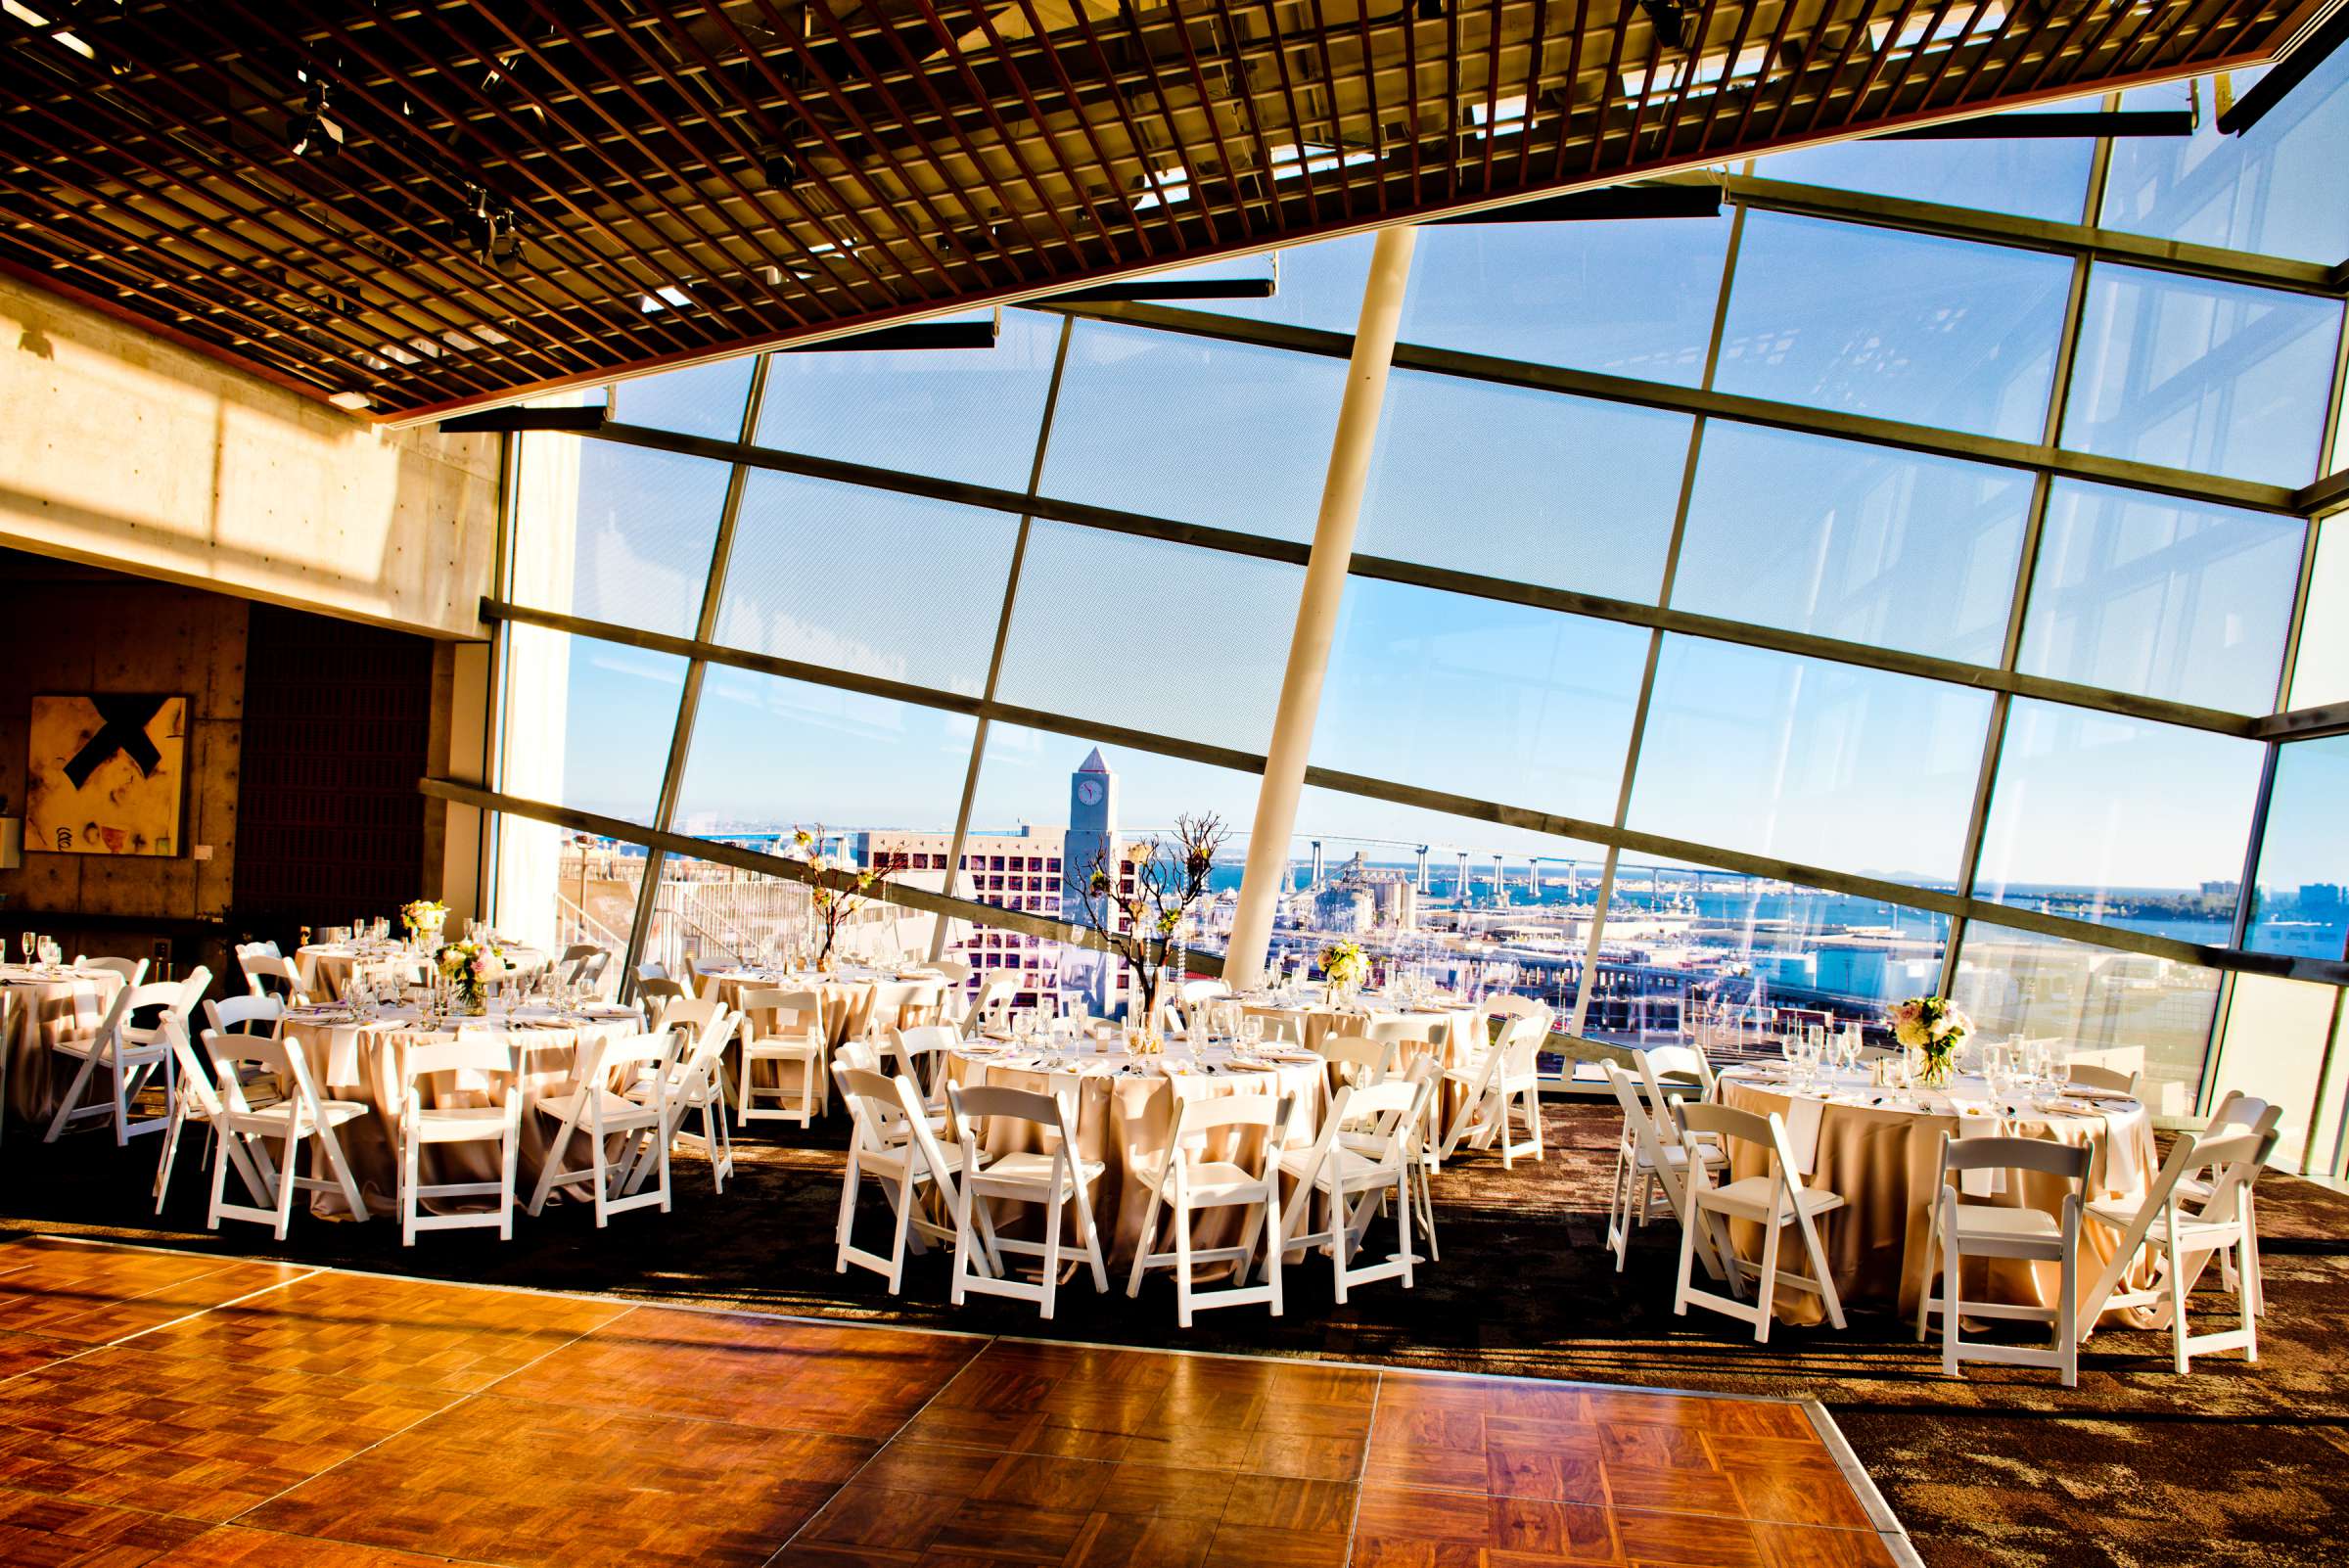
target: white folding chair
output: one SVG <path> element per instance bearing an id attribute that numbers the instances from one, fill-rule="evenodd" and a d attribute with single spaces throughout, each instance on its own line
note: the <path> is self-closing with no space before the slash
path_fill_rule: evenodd
<path id="1" fill-rule="evenodd" d="M 50 1049 L 76 1062 L 74 1073 L 48 1125 L 43 1141 L 54 1142 L 71 1123 L 92 1118 L 111 1118 L 117 1145 L 126 1145 L 132 1136 L 167 1130 L 171 1122 L 168 1101 L 176 1095 L 177 1065 L 167 1041 L 153 1028 L 139 1031 L 140 1038 L 133 1039 L 129 1020 L 135 1007 L 176 1004 L 176 987 L 132 987 L 118 989 L 99 1029 L 89 1037 L 53 1038 Z M 143 1090 L 160 1076 L 167 1099 L 164 1115 L 134 1121 L 131 1107 Z M 82 1103 L 93 1078 L 102 1071 L 108 1075 L 109 1097 L 92 1103 Z"/>
<path id="2" fill-rule="evenodd" d="M 639 981 L 635 991 L 635 997 L 646 1009 L 649 1029 L 664 1028 L 668 1009 L 679 1002 L 694 999 L 683 984 L 664 978 L 656 977 Z"/>
<path id="3" fill-rule="evenodd" d="M 1062 1262 L 1064 1216 L 1073 1205 L 1080 1255 L 1090 1269 L 1097 1294 L 1108 1292 L 1108 1275 L 1087 1190 L 1106 1169 L 1101 1162 L 1085 1161 L 1077 1152 L 1074 1118 L 1065 1102 L 1053 1095 L 992 1085 L 949 1084 L 945 1090 L 961 1152 L 950 1301 L 959 1307 L 971 1291 L 1038 1303 L 1043 1320 L 1053 1315 Z M 1045 1236 L 1041 1243 L 1002 1238 L 995 1226 L 992 1208 L 997 1201 L 1039 1206 Z M 990 1118 L 1027 1125 L 1038 1148 L 983 1159 L 978 1143 Z M 1012 1278 L 999 1262 L 1006 1252 L 1041 1259 L 1041 1280 L 1034 1285 Z M 973 1270 L 970 1260 L 975 1247 L 992 1271 Z"/>
<path id="4" fill-rule="evenodd" d="M 2263 1135 L 2276 1130 L 2282 1108 L 2233 1089 L 2220 1102 L 2200 1135 L 2204 1142 L 2245 1130 Z M 2252 1189 L 2246 1185 L 2241 1195 L 2250 1266 L 2248 1292 L 2255 1315 L 2265 1315 L 2264 1291 Z M 2181 1178 L 2178 1190 L 2189 1200 L 2206 1201 L 2220 1173 L 2203 1167 Z M 2235 1288 L 2235 1267 L 2233 1255 L 2222 1252 L 2219 1256 L 2223 1285 L 2230 1290 Z"/>
<path id="5" fill-rule="evenodd" d="M 1155 1168 L 1137 1163 L 1132 1174 L 1150 1194 L 1127 1286 L 1128 1299 L 1136 1296 L 1146 1269 L 1169 1267 L 1175 1273 L 1178 1326 L 1191 1327 L 1194 1309 L 1266 1304 L 1274 1317 L 1283 1313 L 1280 1157 L 1295 1101 L 1292 1095 L 1233 1094 L 1176 1099 L 1166 1158 Z M 1196 1249 L 1192 1242 L 1192 1220 L 1201 1211 L 1234 1207 L 1247 1210 L 1237 1245 Z M 1224 1130 L 1261 1130 L 1262 1145 L 1253 1172 L 1237 1160 L 1205 1157 L 1205 1143 L 1212 1134 Z M 1234 1286 L 1202 1292 L 1194 1283 L 1195 1265 L 1227 1263 Z M 1162 1210 L 1169 1220 L 1173 1249 L 1162 1253 L 1151 1250 Z M 1267 1250 L 1261 1284 L 1248 1284 L 1261 1236 Z"/>
<path id="6" fill-rule="evenodd" d="M 1384 1081 L 1393 1070 L 1399 1047 L 1395 1040 L 1375 1040 L 1361 1036 L 1333 1034 L 1324 1037 L 1316 1052 L 1326 1060 L 1332 1083 L 1346 1086 L 1362 1087 Z"/>
<path id="7" fill-rule="evenodd" d="M 1692 1224 L 1688 1204 L 1687 1164 L 1693 1151 L 1700 1162 L 1721 1159 L 1717 1146 L 1699 1142 L 1666 1143 L 1642 1097 L 1640 1084 L 1614 1061 L 1601 1061 L 1601 1068 L 1622 1111 L 1623 1121 L 1605 1243 L 1617 1258 L 1616 1271 L 1624 1271 L 1632 1228 L 1658 1217 L 1655 1205 L 1660 1198 L 1666 1214 L 1684 1229 Z M 1697 1226 L 1696 1249 L 1710 1278 L 1725 1277 L 1707 1233 Z"/>
<path id="8" fill-rule="evenodd" d="M 670 1071 L 666 1091 L 667 1117 L 666 1142 L 699 1148 L 710 1160 L 714 1190 L 722 1193 L 725 1180 L 735 1173 L 724 1092 L 724 1052 L 742 1021 L 742 1015 L 726 1010 L 714 997 L 706 999 L 712 1015 L 689 1033 Z M 629 1190 L 636 1190 L 651 1174 L 650 1163 L 639 1161 L 629 1180 Z M 686 1119 L 697 1109 L 701 1114 L 701 1131 L 696 1133 L 685 1130 Z M 671 1009 L 670 1018 L 675 1020 L 678 1010 L 692 1004 L 682 1003 Z M 688 1034 L 683 1025 L 673 1025 L 670 1032 Z M 642 1097 L 642 1086 L 629 1090 L 631 1097 Z"/>
<path id="9" fill-rule="evenodd" d="M 1207 1003 L 1228 996 L 1231 992 L 1221 980 L 1203 979 L 1184 982 L 1175 989 L 1170 999 L 1170 1004 L 1186 1039 L 1197 1038 L 1194 1032 L 1207 1022 L 1203 1012 Z"/>
<path id="10" fill-rule="evenodd" d="M 924 1214 L 921 1187 L 930 1182 L 947 1215 L 960 1212 L 955 1177 L 961 1167 L 961 1146 L 941 1144 L 920 1113 L 920 1100 L 910 1081 L 849 1065 L 845 1053 L 832 1069 L 852 1117 L 852 1130 L 836 1225 L 836 1271 L 845 1273 L 852 1263 L 886 1276 L 890 1295 L 900 1292 L 905 1251 L 926 1252 L 928 1241 L 952 1242 L 954 1228 L 935 1222 Z M 856 1202 L 867 1177 L 881 1187 L 895 1218 L 893 1245 L 887 1257 L 855 1246 L 852 1237 Z"/>
<path id="11" fill-rule="evenodd" d="M 177 1015 L 166 1015 L 161 1027 L 175 1063 L 175 1080 L 170 1120 L 161 1149 L 154 1185 L 157 1215 L 164 1211 L 183 1128 L 190 1122 L 202 1123 L 207 1130 L 207 1163 L 224 1104 L 211 1078 L 211 1071 L 188 1040 L 184 1022 Z M 244 1159 L 242 1149 L 232 1145 L 235 1159 Z M 206 1032 L 207 1042 L 213 1032 Z"/>
<path id="12" fill-rule="evenodd" d="M 1505 1169 L 1513 1169 L 1514 1159 L 1524 1153 L 1540 1161 L 1544 1155 L 1538 1072 L 1538 1048 L 1546 1032 L 1547 1009 L 1535 1004 L 1540 1014 L 1506 1012 L 1497 1038 L 1487 1048 L 1444 1073 L 1444 1079 L 1462 1087 L 1460 1104 L 1436 1152 L 1439 1162 L 1450 1159 L 1463 1141 L 1482 1151 L 1498 1143 Z M 1526 1124 L 1526 1135 L 1520 1140 L 1514 1127 L 1521 1113 Z"/>
<path id="13" fill-rule="evenodd" d="M 1334 1299 L 1343 1305 L 1352 1287 L 1393 1278 L 1411 1289 L 1416 1259 L 1412 1246 L 1411 1134 L 1436 1082 L 1431 1063 L 1421 1061 L 1405 1076 L 1360 1088 L 1339 1086 L 1315 1141 L 1309 1147 L 1281 1151 L 1279 1167 L 1295 1183 L 1276 1231 L 1284 1256 L 1324 1247 L 1332 1259 Z M 1371 1224 L 1391 1197 L 1396 1217 L 1399 1249 L 1380 1262 L 1357 1267 L 1351 1262 L 1365 1242 Z M 1317 1200 L 1323 1212 L 1320 1229 L 1306 1229 L 1306 1208 Z"/>
<path id="14" fill-rule="evenodd" d="M 975 1036 L 988 1032 L 1008 1033 L 1011 1009 L 1015 1002 L 1020 983 L 1018 971 L 988 971 L 982 978 L 979 989 L 965 1015 L 964 1024 L 966 1036 Z"/>
<path id="15" fill-rule="evenodd" d="M 758 1120 L 796 1120 L 806 1129 L 820 1109 L 828 1112 L 827 1036 L 819 992 L 812 990 L 762 990 L 746 992 L 741 998 L 744 1021 L 735 1103 L 738 1125 Z M 756 1063 L 776 1063 L 776 1084 L 759 1084 Z M 796 1090 L 784 1082 L 783 1069 L 797 1066 L 800 1080 Z M 762 1109 L 760 1099 L 776 1102 Z"/>
<path id="16" fill-rule="evenodd" d="M 289 960 L 271 953 L 251 953 L 240 959 L 252 996 L 271 995 L 271 986 L 278 987 L 277 999 L 287 1006 L 299 1005 L 307 1000 L 306 989 L 295 967 Z"/>
<path id="17" fill-rule="evenodd" d="M 1916 1339 L 1923 1342 L 1932 1311 L 1943 1314 L 1942 1362 L 1944 1374 L 1957 1377 L 1961 1360 L 2057 1369 L 2064 1387 L 2077 1386 L 2077 1269 L 2084 1189 L 2093 1151 L 2049 1139 L 2006 1137 L 1955 1139 L 1943 1134 L 1940 1180 L 1929 1208 L 1923 1291 L 1917 1313 Z M 2061 1292 L 2055 1308 L 1963 1300 L 1961 1287 L 1964 1260 L 1970 1257 L 2058 1264 Z M 2010 1172 L 2009 1191 L 2019 1191 L 2022 1172 L 2050 1176 L 2067 1183 L 2058 1217 L 2027 1205 L 1965 1202 L 1952 1177 L 1969 1171 Z M 2048 1350 L 1965 1340 L 1958 1329 L 1966 1316 L 2050 1323 L 2053 1338 Z M 1938 1301 L 1931 1288 L 1937 1270 L 1943 1281 Z"/>
<path id="18" fill-rule="evenodd" d="M 924 996 L 934 996 L 938 983 L 913 981 L 888 981 L 874 983 L 867 1027 L 871 1031 L 891 1031 L 927 1021 L 922 1015 Z"/>
<path id="19" fill-rule="evenodd" d="M 573 944 L 567 945 L 555 966 L 558 977 L 565 984 L 575 983 L 579 977 L 579 968 L 589 958 L 605 952 L 604 948 L 592 944 Z"/>
<path id="20" fill-rule="evenodd" d="M 667 1030 L 611 1040 L 591 1040 L 577 1048 L 578 1080 L 558 1092 L 536 1098 L 534 1109 L 560 1123 L 528 1211 L 534 1218 L 557 1186 L 585 1186 L 594 1201 L 596 1227 L 603 1228 L 612 1215 L 655 1205 L 669 1213 L 671 1192 L 667 1129 L 667 1085 L 678 1047 L 677 1038 Z M 659 1180 L 652 1191 L 629 1192 L 628 1185 L 639 1158 L 655 1161 Z M 576 1132 L 587 1140 L 590 1162 L 584 1167 L 564 1168 Z M 613 1090 L 613 1081 L 642 1091 L 633 1095 Z M 622 1140 L 617 1161 L 609 1152 L 615 1138 Z"/>
<path id="21" fill-rule="evenodd" d="M 451 1041 L 409 1045 L 407 1049 L 397 1110 L 398 1192 L 402 1246 L 412 1246 L 419 1230 L 495 1227 L 501 1241 L 512 1239 L 522 1094 L 520 1075 L 511 1043 L 503 1033 L 466 1031 Z M 493 1143 L 497 1146 L 498 1179 L 427 1183 L 422 1180 L 423 1149 L 467 1143 Z M 491 1096 L 490 1103 L 466 1106 L 426 1103 L 428 1079 L 450 1078 L 449 1090 Z M 420 1214 L 424 1200 L 494 1197 L 495 1210 L 445 1214 Z M 462 1074 L 479 1082 L 453 1082 Z"/>
<path id="22" fill-rule="evenodd" d="M 2238 1132 L 2215 1139 L 2180 1138 L 2141 1203 L 2090 1202 L 2088 1218 L 2121 1235 L 2111 1260 L 2082 1304 L 2079 1320 L 2082 1339 L 2092 1336 L 2101 1313 L 2110 1308 L 2148 1307 L 2172 1334 L 2174 1370 L 2187 1374 L 2192 1355 L 2241 1349 L 2250 1363 L 2258 1360 L 2256 1318 L 2250 1296 L 2251 1256 L 2245 1200 L 2278 1138 L 2272 1129 L 2266 1132 Z M 2187 1326 L 2189 1296 L 2211 1257 L 2231 1247 L 2237 1251 L 2234 1290 L 2241 1324 L 2234 1329 L 2195 1335 Z M 2122 1289 L 2128 1271 L 2148 1248 L 2157 1270 L 2152 1282 L 2141 1288 Z M 2179 1189 L 2188 1174 L 2207 1168 L 2217 1169 L 2206 1194 L 2195 1200 Z"/>
<path id="23" fill-rule="evenodd" d="M 2071 1062 L 2068 1069 L 2071 1084 L 2077 1086 L 2113 1093 L 2122 1093 L 2143 1101 L 2144 1076 L 2142 1072 L 2127 1073 L 2092 1062 Z"/>
<path id="24" fill-rule="evenodd" d="M 897 1071 L 910 1079 L 932 1128 L 943 1128 L 946 1109 L 944 1093 L 946 1057 L 961 1041 L 949 1025 L 932 1025 L 900 1030 L 877 1038 L 876 1046 L 897 1062 Z"/>
<path id="25" fill-rule="evenodd" d="M 1726 1106 L 1678 1102 L 1674 1109 L 1685 1145 L 1692 1134 L 1714 1133 L 1727 1157 L 1728 1144 L 1741 1141 L 1765 1151 L 1765 1173 L 1716 1184 L 1711 1161 L 1693 1160 L 1686 1165 L 1691 1222 L 1684 1223 L 1674 1313 L 1684 1316 L 1690 1305 L 1699 1305 L 1754 1325 L 1756 1343 L 1767 1343 L 1778 1284 L 1819 1294 L 1836 1330 L 1847 1325 L 1817 1229 L 1817 1217 L 1842 1206 L 1844 1199 L 1832 1192 L 1801 1183 L 1782 1122 L 1774 1112 L 1767 1118 Z M 1735 1294 L 1743 1277 L 1751 1274 L 1759 1286 L 1757 1303 L 1697 1289 L 1692 1279 L 1697 1235 L 1701 1226 L 1726 1271 L 1729 1289 Z M 1758 1266 L 1739 1258 L 1730 1239 L 1729 1222 L 1746 1221 L 1763 1226 L 1765 1251 Z M 1782 1234 L 1790 1224 L 1797 1229 L 1814 1275 L 1781 1274 L 1778 1263 Z"/>
<path id="26" fill-rule="evenodd" d="M 77 970 L 110 972 L 120 977 L 125 987 L 135 988 L 142 984 L 148 969 L 148 960 L 115 956 L 88 956 L 76 954 L 71 966 Z"/>
<path id="27" fill-rule="evenodd" d="M 207 1032 L 204 1039 L 220 1107 L 212 1119 L 220 1140 L 220 1157 L 214 1162 L 207 1227 L 216 1230 L 224 1218 L 269 1224 L 278 1240 L 287 1238 L 296 1191 L 339 1191 L 354 1221 L 366 1221 L 369 1213 L 334 1130 L 368 1114 L 370 1108 L 357 1102 L 322 1099 L 313 1081 L 303 1051 L 288 1042 Z M 254 1106 L 246 1093 L 248 1076 L 270 1075 L 286 1089 L 285 1097 L 270 1105 Z M 232 1202 L 225 1182 L 231 1169 L 237 1173 L 252 1202 Z M 311 1176 L 299 1175 L 301 1144 L 311 1145 Z M 314 1175 L 322 1157 L 330 1174 L 324 1178 Z"/>
<path id="28" fill-rule="evenodd" d="M 265 1038 L 280 1038 L 285 1007 L 278 998 L 263 993 L 204 1000 L 203 1007 L 208 1029 L 213 1032 L 256 1035 Z"/>
<path id="29" fill-rule="evenodd" d="M 1396 1064 L 1433 1051 L 1433 1037 L 1443 1021 L 1437 1018 L 1422 1016 L 1374 1016 L 1364 1021 L 1360 1033 L 1365 1038 L 1392 1044 L 1395 1048 L 1395 1059 L 1389 1063 L 1388 1071 L 1393 1071 Z"/>

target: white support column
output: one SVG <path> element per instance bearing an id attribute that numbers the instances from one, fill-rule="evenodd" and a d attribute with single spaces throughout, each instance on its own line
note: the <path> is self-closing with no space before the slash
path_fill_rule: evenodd
<path id="1" fill-rule="evenodd" d="M 1255 815 L 1246 866 L 1225 963 L 1225 979 L 1237 990 L 1254 985 L 1263 972 L 1296 814 L 1384 397 L 1415 238 L 1410 226 L 1379 230 L 1365 287 L 1315 530 Z"/>

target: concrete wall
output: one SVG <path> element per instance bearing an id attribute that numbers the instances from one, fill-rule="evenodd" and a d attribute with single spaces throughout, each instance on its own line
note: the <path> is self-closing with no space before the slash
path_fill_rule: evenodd
<path id="1" fill-rule="evenodd" d="M 11 814 L 21 814 L 24 799 L 29 696 L 40 693 L 184 692 L 192 698 L 185 850 L 180 855 L 155 857 L 27 853 L 21 870 L 0 870 L 0 931 L 15 932 L 7 914 L 19 910 L 177 922 L 215 919 L 229 907 L 233 888 L 249 607 L 241 600 L 161 583 L 102 576 L 77 567 L 0 556 L 0 668 L 8 671 L 11 700 L 0 704 L 0 789 Z"/>
<path id="2" fill-rule="evenodd" d="M 479 636 L 478 600 L 488 584 L 493 555 L 499 437 L 386 431 L 15 282 L 0 277 L 0 544 L 441 636 Z"/>

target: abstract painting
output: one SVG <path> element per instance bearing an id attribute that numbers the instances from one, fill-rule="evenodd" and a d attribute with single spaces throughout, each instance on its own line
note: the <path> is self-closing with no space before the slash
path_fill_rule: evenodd
<path id="1" fill-rule="evenodd" d="M 180 854 L 185 799 L 187 725 L 190 702 L 186 696 L 110 694 L 35 696 L 31 699 L 24 849 L 29 852 L 162 856 Z"/>

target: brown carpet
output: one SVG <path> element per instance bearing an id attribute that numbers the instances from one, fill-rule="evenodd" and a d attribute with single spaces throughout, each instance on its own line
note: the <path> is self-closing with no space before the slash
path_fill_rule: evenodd
<path id="1" fill-rule="evenodd" d="M 1818 1399 L 1829 1407 L 1929 1564 L 2315 1564 L 2349 1560 L 2349 1199 L 2287 1176 L 2263 1180 L 2261 1216 L 2269 1308 L 2256 1367 L 2236 1354 L 2198 1359 L 2188 1379 L 2170 1373 L 2166 1335 L 2100 1330 L 2084 1356 L 2080 1387 L 2064 1391 L 2051 1374 L 1977 1366 L 1950 1381 L 1906 1326 L 1881 1314 L 1854 1314 L 1849 1331 L 1777 1329 L 1764 1348 L 1728 1319 L 1670 1313 L 1675 1235 L 1667 1224 L 1645 1231 L 1621 1276 L 1600 1242 L 1617 1118 L 1591 1105 L 1551 1104 L 1549 1159 L 1503 1174 L 1497 1159 L 1470 1156 L 1437 1178 L 1442 1262 L 1423 1268 L 1416 1290 L 1371 1286 L 1335 1308 L 1324 1271 L 1295 1268 L 1282 1319 L 1251 1308 L 1204 1314 L 1189 1333 L 1174 1327 L 1171 1286 L 1155 1275 L 1138 1302 L 1065 1290 L 1054 1323 L 1006 1301 L 947 1307 L 944 1257 L 914 1259 L 898 1300 L 870 1272 L 835 1273 L 830 1240 L 842 1161 L 839 1130 L 738 1145 L 738 1182 L 713 1198 L 702 1163 L 680 1159 L 676 1213 L 623 1215 L 601 1234 L 577 1205 L 521 1221 L 510 1246 L 484 1231 L 430 1235 L 403 1251 L 394 1225 L 333 1223 L 300 1217 L 286 1248 L 251 1225 L 208 1234 L 192 1162 L 165 1217 L 151 1217 L 152 1141 L 123 1152 L 92 1135 L 53 1147 L 14 1134 L 0 1151 L 0 1233 L 79 1233 L 386 1271 L 809 1314 L 1114 1343 L 1166 1345 Z"/>

